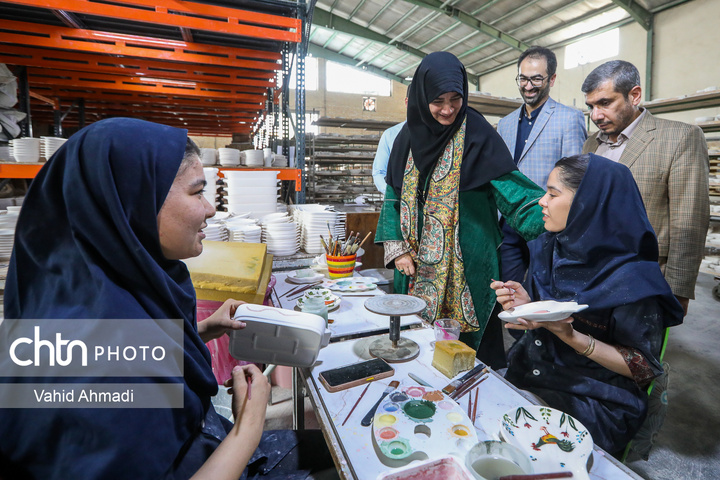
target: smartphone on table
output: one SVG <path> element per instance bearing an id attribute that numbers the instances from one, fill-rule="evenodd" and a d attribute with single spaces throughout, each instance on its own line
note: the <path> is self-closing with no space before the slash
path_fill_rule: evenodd
<path id="1" fill-rule="evenodd" d="M 360 362 L 320 372 L 319 377 L 321 382 L 329 392 L 335 392 L 361 385 L 376 380 L 392 376 L 395 370 L 384 360 L 377 358 L 369 360 Z"/>

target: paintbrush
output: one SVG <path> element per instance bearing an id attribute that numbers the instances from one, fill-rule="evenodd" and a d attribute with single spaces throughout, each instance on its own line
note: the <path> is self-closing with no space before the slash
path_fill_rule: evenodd
<path id="1" fill-rule="evenodd" d="M 477 411 L 479 400 L 479 389 L 475 390 L 475 396 L 472 414 L 471 422 L 474 424 L 477 413 Z"/>
<path id="2" fill-rule="evenodd" d="M 328 245 L 322 235 L 320 235 L 321 243 L 323 246 L 326 252 L 326 254 L 330 254 Z"/>
<path id="3" fill-rule="evenodd" d="M 375 405 L 371 408 L 362 420 L 361 423 L 362 426 L 369 426 L 372 422 L 376 411 L 382 401 L 385 397 L 399 386 L 400 382 L 394 379 L 388 386 L 382 394 Z"/>
<path id="4" fill-rule="evenodd" d="M 478 379 L 468 382 L 461 387 L 448 397 L 452 398 L 450 399 L 456 400 L 460 398 L 466 394 L 466 393 L 470 392 L 481 383 L 489 377 L 486 373 L 482 373 Z"/>
<path id="5" fill-rule="evenodd" d="M 351 409 L 346 418 L 343 422 L 341 426 L 344 426 L 359 403 L 369 388 L 371 384 L 372 383 L 368 383 L 366 387 L 363 391 L 360 396 Z"/>
<path id="6" fill-rule="evenodd" d="M 471 379 L 475 375 L 486 367 L 482 362 L 469 371 L 462 377 L 459 379 L 453 380 L 452 382 L 442 389 L 442 392 L 448 395 L 452 394 L 455 390 L 459 388 L 463 383 Z"/>
<path id="7" fill-rule="evenodd" d="M 364 238 L 360 243 L 358 248 L 361 248 L 362 246 L 372 233 L 372 231 L 370 231 Z"/>
<path id="8" fill-rule="evenodd" d="M 292 295 L 296 295 L 292 298 L 291 299 L 288 295 L 288 300 L 293 300 L 300 297 L 298 296 L 301 296 L 297 294 L 299 294 L 304 292 L 309 289 L 318 285 L 323 282 L 315 282 L 317 283 L 310 284 L 300 289 L 293 292 Z"/>

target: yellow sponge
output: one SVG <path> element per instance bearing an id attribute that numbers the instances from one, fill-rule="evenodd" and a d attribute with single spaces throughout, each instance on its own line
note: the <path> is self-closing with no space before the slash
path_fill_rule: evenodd
<path id="1" fill-rule="evenodd" d="M 471 348 L 464 343 L 457 340 L 443 340 L 435 342 L 435 347 L 432 364 L 438 370 L 449 378 L 453 378 L 460 372 L 473 368 L 475 361 L 476 351 Z"/>
<path id="2" fill-rule="evenodd" d="M 266 255 L 266 244 L 261 244 L 237 242 L 204 241 L 202 254 L 197 257 L 185 259 L 195 288 L 201 289 L 253 294 L 258 291 Z"/>

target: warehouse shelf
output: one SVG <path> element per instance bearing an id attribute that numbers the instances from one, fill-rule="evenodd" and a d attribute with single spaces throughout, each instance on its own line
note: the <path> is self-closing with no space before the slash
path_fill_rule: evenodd
<path id="1" fill-rule="evenodd" d="M 654 114 L 669 113 L 698 109 L 715 107 L 720 106 L 720 90 L 711 90 L 713 91 L 702 92 L 688 95 L 676 98 L 663 99 L 659 99 L 643 103 L 642 106 Z"/>

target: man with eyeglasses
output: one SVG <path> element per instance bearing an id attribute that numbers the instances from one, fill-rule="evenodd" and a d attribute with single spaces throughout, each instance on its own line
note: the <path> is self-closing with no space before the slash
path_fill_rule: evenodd
<path id="1" fill-rule="evenodd" d="M 518 74 L 515 80 L 525 104 L 499 121 L 498 131 L 513 156 L 520 171 L 545 190 L 547 179 L 557 160 L 563 157 L 579 154 L 587 137 L 584 118 L 582 112 L 556 102 L 549 95 L 556 78 L 557 59 L 552 50 L 534 45 L 522 53 L 518 60 Z M 528 267 L 529 255 L 525 240 L 521 237 L 503 221 L 502 230 L 504 238 L 500 248 L 503 281 L 511 280 L 522 282 Z"/>
<path id="2" fill-rule="evenodd" d="M 581 88 L 590 111 L 590 118 L 600 130 L 586 141 L 582 153 L 592 152 L 623 164 L 629 168 L 639 188 L 651 224 L 657 236 L 659 251 L 659 263 L 666 280 L 687 314 L 689 300 L 694 298 L 695 284 L 703 255 L 709 221 L 708 168 L 708 150 L 704 134 L 698 126 L 659 118 L 639 106 L 642 98 L 640 75 L 636 67 L 627 61 L 613 60 L 598 66 L 585 79 Z"/>

